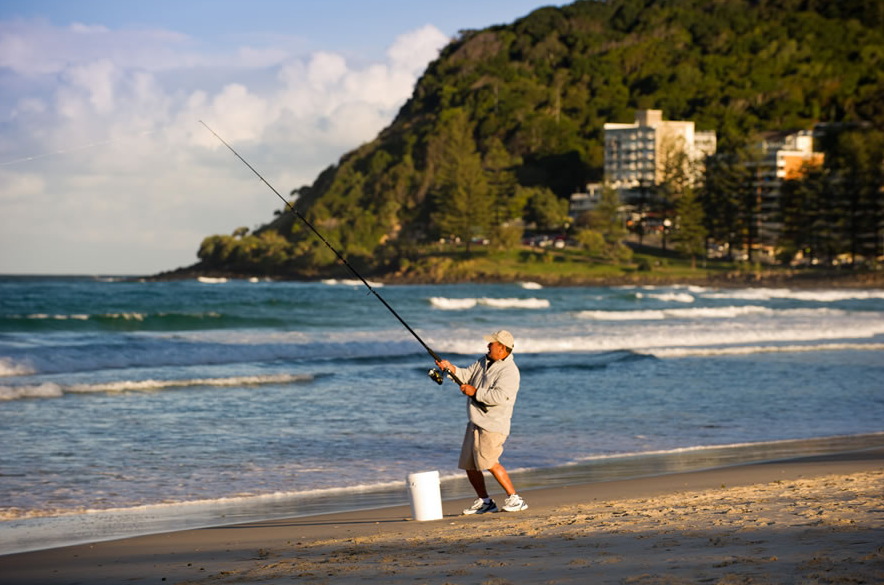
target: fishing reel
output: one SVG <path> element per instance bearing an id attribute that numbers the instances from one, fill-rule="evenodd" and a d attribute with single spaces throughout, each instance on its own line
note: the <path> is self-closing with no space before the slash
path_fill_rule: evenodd
<path id="1" fill-rule="evenodd" d="M 428 372 L 428 376 L 439 385 L 442 385 L 444 381 L 443 373 L 434 368 L 430 368 Z"/>

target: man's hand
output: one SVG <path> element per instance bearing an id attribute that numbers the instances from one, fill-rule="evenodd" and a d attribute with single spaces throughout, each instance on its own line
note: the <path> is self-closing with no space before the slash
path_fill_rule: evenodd
<path id="1" fill-rule="evenodd" d="M 463 384 L 460 388 L 462 393 L 468 396 L 472 397 L 476 394 L 477 390 L 476 388 L 468 384 Z"/>
<path id="2" fill-rule="evenodd" d="M 436 365 L 443 371 L 447 370 L 453 372 L 454 372 L 455 368 L 449 361 L 445 360 L 436 360 Z"/>

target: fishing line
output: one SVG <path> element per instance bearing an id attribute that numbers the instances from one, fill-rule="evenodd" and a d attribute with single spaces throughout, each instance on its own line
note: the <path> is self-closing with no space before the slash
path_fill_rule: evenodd
<path id="1" fill-rule="evenodd" d="M 0 162 L 0 167 L 26 162 L 77 151 L 113 143 L 131 138 L 127 136 L 119 138 L 106 140 L 68 148 L 48 153 L 30 156 L 4 162 Z M 156 132 L 154 129 L 136 134 L 135 136 L 144 136 Z"/>
<path id="2" fill-rule="evenodd" d="M 223 144 L 261 180 L 284 204 L 292 212 L 327 246 L 355 277 L 359 279 L 368 289 L 396 318 L 414 337 L 435 361 L 441 361 L 441 359 L 418 335 L 404 320 L 349 263 L 336 248 L 334 248 L 322 234 L 284 197 L 247 161 L 231 146 L 203 121 L 198 121 Z M 440 385 L 444 382 L 442 375 L 445 374 L 459 386 L 464 385 L 449 369 L 441 373 L 432 368 L 427 374 Z M 473 399 L 475 405 L 484 410 L 486 405 Z"/>

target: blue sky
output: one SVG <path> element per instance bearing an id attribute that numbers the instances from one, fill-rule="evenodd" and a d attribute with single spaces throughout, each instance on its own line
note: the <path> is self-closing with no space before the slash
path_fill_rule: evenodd
<path id="1" fill-rule="evenodd" d="M 346 152 L 371 139 L 393 119 L 426 66 L 459 30 L 509 23 L 548 3 L 517 0 L 429 3 L 388 0 L 369 2 L 343 1 L 170 2 L 6 0 L 0 4 L 0 273 L 75 274 L 149 274 L 193 264 L 202 237 L 266 223 L 282 203 L 198 123 L 204 119 L 262 173 L 281 193 L 312 182 L 318 173 Z"/>

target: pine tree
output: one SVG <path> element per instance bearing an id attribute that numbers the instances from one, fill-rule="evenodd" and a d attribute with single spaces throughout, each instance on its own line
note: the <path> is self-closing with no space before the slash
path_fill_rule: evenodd
<path id="1" fill-rule="evenodd" d="M 455 236 L 465 242 L 468 254 L 472 237 L 477 234 L 485 234 L 492 223 L 493 203 L 488 183 L 472 132 L 472 127 L 465 112 L 454 108 L 443 113 L 440 117 L 432 151 L 435 156 L 435 201 L 436 211 L 433 215 L 433 221 L 443 236 Z"/>
<path id="2" fill-rule="evenodd" d="M 522 163 L 521 158 L 509 153 L 499 138 L 493 137 L 488 143 L 483 162 L 483 166 L 487 173 L 490 193 L 492 198 L 494 207 L 493 216 L 493 225 L 498 226 L 520 217 L 523 210 L 514 196 L 516 187 L 518 183 L 513 169 Z"/>
<path id="3" fill-rule="evenodd" d="M 705 242 L 707 231 L 703 224 L 704 217 L 701 205 L 693 189 L 687 186 L 682 193 L 675 206 L 677 228 L 673 238 L 677 251 L 690 256 L 692 268 L 696 268 L 696 256 L 705 254 Z"/>

